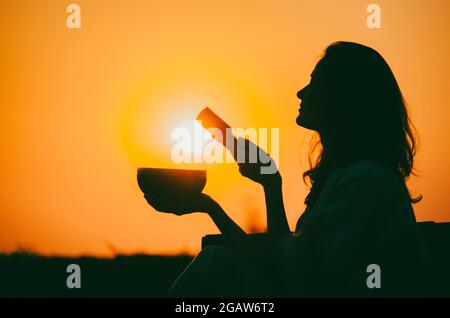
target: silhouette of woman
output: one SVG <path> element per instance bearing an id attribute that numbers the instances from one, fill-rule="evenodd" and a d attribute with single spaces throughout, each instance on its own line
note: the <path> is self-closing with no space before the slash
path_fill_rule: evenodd
<path id="1" fill-rule="evenodd" d="M 297 124 L 317 132 L 318 142 L 311 145 L 310 156 L 311 168 L 303 174 L 304 180 L 309 182 L 311 189 L 305 200 L 306 209 L 299 219 L 294 234 L 290 231 L 282 199 L 282 180 L 280 173 L 260 175 L 260 164 L 240 163 L 239 168 L 242 175 L 262 185 L 264 189 L 267 213 L 268 239 L 257 246 L 250 244 L 244 231 L 228 217 L 219 204 L 205 194 L 190 202 L 176 203 L 153 197 L 145 198 L 158 211 L 180 214 L 203 212 L 209 214 L 229 243 L 229 247 L 214 246 L 203 249 L 175 282 L 170 292 L 171 296 L 396 296 L 419 295 L 423 290 L 428 261 L 428 253 L 416 223 L 412 204 L 421 200 L 411 196 L 405 184 L 413 169 L 416 142 L 403 97 L 392 71 L 379 53 L 368 47 L 356 43 L 336 42 L 328 47 L 312 73 L 310 83 L 296 94 L 301 101 Z"/>

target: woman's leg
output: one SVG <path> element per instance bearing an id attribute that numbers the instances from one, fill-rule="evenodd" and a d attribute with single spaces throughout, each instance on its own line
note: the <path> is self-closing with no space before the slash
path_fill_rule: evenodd
<path id="1" fill-rule="evenodd" d="M 213 297 L 242 296 L 244 292 L 246 265 L 244 259 L 231 249 L 223 246 L 209 246 L 202 250 L 175 281 L 170 290 L 168 296 L 173 297 Z"/>

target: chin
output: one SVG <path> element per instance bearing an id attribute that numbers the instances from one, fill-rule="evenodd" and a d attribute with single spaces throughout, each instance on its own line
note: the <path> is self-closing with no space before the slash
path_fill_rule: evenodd
<path id="1" fill-rule="evenodd" d="M 313 130 L 317 131 L 316 130 L 312 124 L 307 121 L 304 120 L 303 116 L 299 115 L 296 119 L 296 124 L 300 126 L 307 129 Z"/>
<path id="2" fill-rule="evenodd" d="M 304 117 L 300 114 L 299 114 L 296 119 L 297 126 L 298 125 L 304 127 L 306 123 L 305 122 Z"/>

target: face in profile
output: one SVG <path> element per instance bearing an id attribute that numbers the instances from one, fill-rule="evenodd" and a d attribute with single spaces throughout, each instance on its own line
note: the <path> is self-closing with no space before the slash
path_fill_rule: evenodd
<path id="1" fill-rule="evenodd" d="M 315 68 L 311 75 L 310 83 L 296 93 L 301 102 L 299 110 L 299 114 L 296 120 L 297 124 L 305 128 L 317 131 L 320 131 L 325 124 L 325 118 L 327 102 L 327 94 L 324 86 L 320 79 L 320 76 L 323 71 L 323 68 L 319 62 Z"/>

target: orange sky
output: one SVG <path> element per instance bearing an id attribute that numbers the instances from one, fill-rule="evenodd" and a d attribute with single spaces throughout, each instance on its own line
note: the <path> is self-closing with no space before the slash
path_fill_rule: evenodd
<path id="1" fill-rule="evenodd" d="M 301 1 L 136 1 L 76 1 L 81 7 L 82 29 L 70 31 L 66 26 L 66 8 L 70 1 L 45 0 L 33 1 L 14 0 L 0 3 L 1 60 L 0 156 L 0 251 L 8 252 L 23 249 L 49 254 L 109 256 L 114 252 L 174 253 L 184 251 L 193 253 L 199 249 L 201 236 L 218 231 L 206 215 L 196 214 L 180 217 L 157 213 L 147 205 L 136 184 L 136 167 L 170 167 L 171 129 L 192 119 L 203 106 L 208 105 L 231 125 L 236 127 L 280 127 L 280 169 L 284 179 L 284 197 L 292 229 L 304 208 L 302 202 L 308 191 L 300 179 L 304 166 L 300 159 L 306 148 L 309 132 L 295 125 L 298 106 L 296 91 L 308 82 L 310 73 L 325 47 L 336 40 L 356 41 L 374 47 L 388 60 L 410 105 L 412 118 L 420 133 L 422 145 L 417 160 L 420 176 L 411 180 L 411 188 L 425 197 L 415 208 L 417 220 L 450 221 L 450 205 L 448 201 L 448 182 L 450 178 L 449 107 L 450 42 L 448 38 L 450 1 L 424 0 L 372 1 L 382 6 L 382 28 L 374 31 L 366 27 L 366 7 L 371 1 Z M 195 167 L 208 169 L 208 181 L 205 191 L 219 201 L 232 217 L 247 229 L 264 227 L 264 205 L 262 188 L 241 177 L 235 164 L 212 164 Z"/>

